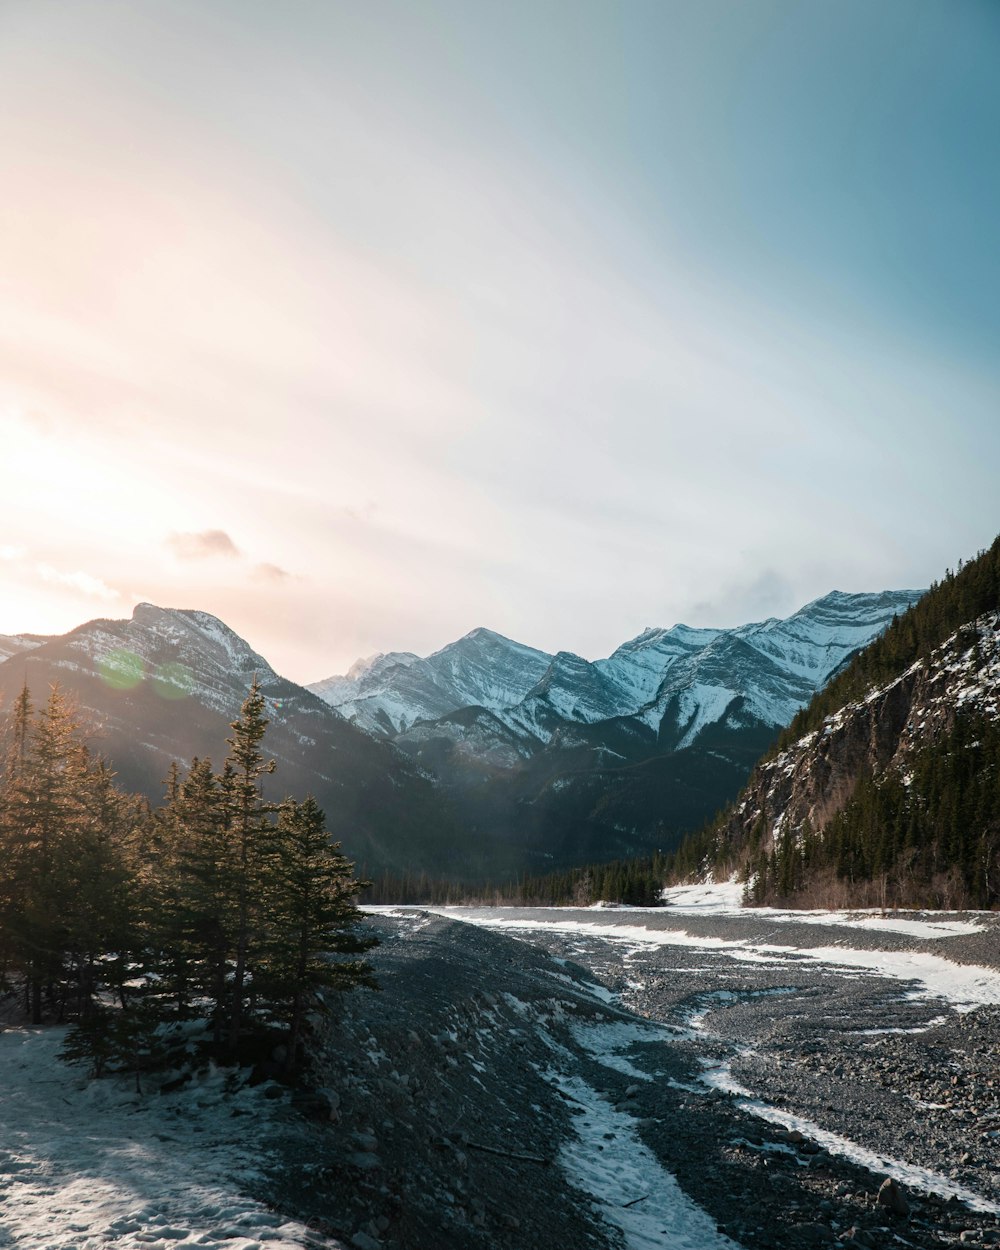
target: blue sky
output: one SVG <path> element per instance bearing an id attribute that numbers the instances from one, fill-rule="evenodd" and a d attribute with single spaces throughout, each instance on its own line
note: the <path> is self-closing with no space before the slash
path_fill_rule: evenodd
<path id="1" fill-rule="evenodd" d="M 217 612 L 292 678 L 315 680 L 376 649 L 429 650 L 481 623 L 537 646 L 599 656 L 650 624 L 728 625 L 790 611 L 823 592 L 923 585 L 995 537 L 1000 456 L 1000 254 L 994 225 L 1000 214 L 1000 5 L 982 0 L 777 3 L 766 0 L 660 0 L 656 3 L 315 3 L 4 0 L 0 5 L 0 416 L 9 480 L 0 505 L 0 632 L 66 629 L 94 615 L 127 615 L 138 599 Z"/>

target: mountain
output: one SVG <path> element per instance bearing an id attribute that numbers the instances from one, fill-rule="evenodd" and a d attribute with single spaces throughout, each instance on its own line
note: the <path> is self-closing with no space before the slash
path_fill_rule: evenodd
<path id="1" fill-rule="evenodd" d="M 370 872 L 421 872 L 465 880 L 507 876 L 670 848 L 735 795 L 777 732 L 859 645 L 879 632 L 917 593 L 891 591 L 883 595 L 828 595 L 789 617 L 726 630 L 650 629 L 594 663 L 567 652 L 550 655 L 480 628 L 425 658 L 398 651 L 360 661 L 346 674 L 308 689 L 285 680 L 244 640 L 210 614 L 139 604 L 130 620 L 94 620 L 58 638 L 24 635 L 0 638 L 0 701 L 9 707 L 26 680 L 37 703 L 57 681 L 78 701 L 81 719 L 93 727 L 93 748 L 109 758 L 122 785 L 159 801 L 170 764 L 207 756 L 221 765 L 228 731 L 255 673 L 267 700 L 270 724 L 265 747 L 278 763 L 271 796 L 314 794 L 349 855 Z"/>
<path id="2" fill-rule="evenodd" d="M 902 591 L 871 594 L 832 592 L 784 620 L 775 618 L 731 629 L 649 628 L 605 658 L 591 662 L 565 650 L 550 656 L 480 628 L 424 659 L 403 652 L 359 662 L 346 674 L 310 687 L 354 723 L 388 738 L 443 784 L 476 837 L 493 846 L 495 862 L 510 870 L 539 869 L 669 848 L 733 798 L 774 736 L 853 653 L 880 633 L 923 592 Z"/>
<path id="3" fill-rule="evenodd" d="M 472 705 L 496 709 L 519 701 L 544 674 L 553 658 L 542 652 L 510 640 L 485 628 L 478 628 L 424 659 L 409 653 L 380 654 L 355 663 L 345 676 L 333 676 L 308 687 L 347 718 L 372 732 L 393 736 L 422 720 L 433 720 Z"/>
<path id="4" fill-rule="evenodd" d="M 0 635 L 0 662 L 16 654 L 33 649 L 47 639 L 41 636 L 26 634 L 12 636 Z"/>
<path id="5" fill-rule="evenodd" d="M 854 651 L 864 646 L 923 593 L 919 590 L 850 595 L 834 591 L 784 620 L 774 618 L 729 630 L 695 629 L 679 624 L 670 629 L 649 629 L 619 647 L 610 657 L 591 662 L 564 650 L 552 656 L 479 628 L 424 659 L 409 653 L 392 653 L 357 662 L 345 676 L 332 677 L 308 687 L 347 718 L 388 737 L 402 736 L 421 722 L 445 719 L 464 707 L 484 707 L 518 735 L 543 745 L 568 724 L 591 724 L 629 716 L 658 731 L 669 708 L 675 724 L 685 724 L 689 746 L 705 726 L 721 719 L 735 699 L 741 699 L 743 716 L 774 727 L 784 726 Z"/>
<path id="6" fill-rule="evenodd" d="M 795 719 L 772 754 L 759 763 L 731 812 L 708 835 L 701 848 L 724 874 L 737 870 L 748 882 L 748 894 L 757 903 L 792 899 L 811 905 L 995 906 L 1000 900 L 1000 538 L 990 549 L 945 579 L 855 658 Z"/>
<path id="7" fill-rule="evenodd" d="M 93 620 L 62 636 L 29 640 L 28 645 L 3 646 L 8 655 L 0 664 L 0 705 L 8 708 L 26 681 L 36 702 L 42 701 L 55 681 L 77 702 L 80 722 L 91 729 L 92 748 L 109 758 L 123 787 L 146 794 L 155 803 L 163 797 L 163 781 L 172 762 L 207 756 L 221 766 L 230 729 L 255 673 L 266 698 L 270 722 L 264 749 L 278 761 L 270 796 L 314 794 L 327 814 L 329 827 L 351 857 L 373 870 L 387 867 L 473 874 L 484 871 L 440 788 L 391 743 L 375 739 L 341 717 L 313 693 L 279 676 L 261 655 L 217 618 L 203 612 L 165 609 L 144 603 L 137 606 L 130 620 Z"/>

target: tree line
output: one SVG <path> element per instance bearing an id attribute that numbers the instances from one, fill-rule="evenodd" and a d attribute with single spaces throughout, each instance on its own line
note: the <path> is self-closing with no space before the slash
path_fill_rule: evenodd
<path id="1" fill-rule="evenodd" d="M 260 1039 L 281 1037 L 288 1071 L 298 1063 L 308 1010 L 323 990 L 373 984 L 370 965 L 361 957 L 375 942 L 357 933 L 357 894 L 364 884 L 325 830 L 325 816 L 312 798 L 268 802 L 262 782 L 276 767 L 262 752 L 267 723 L 264 698 L 255 679 L 233 728 L 221 772 L 207 758 L 171 767 L 164 804 L 157 808 L 117 787 L 108 764 L 90 753 L 67 699 L 56 686 L 37 710 L 25 686 L 8 718 L 0 775 L 0 973 L 6 992 L 20 996 L 29 1020 L 71 1022 L 66 1056 L 87 1060 L 98 1074 L 107 1064 L 141 1066 L 178 1027 L 201 1022 L 204 1045 L 221 1058 L 238 1060 Z"/>
<path id="2" fill-rule="evenodd" d="M 951 728 L 915 754 L 904 772 L 895 769 L 861 778 L 850 801 L 826 826 L 821 840 L 813 835 L 787 856 L 805 861 L 791 865 L 785 879 L 773 883 L 782 893 L 793 894 L 806 878 L 826 874 L 848 887 L 850 895 L 871 905 L 946 908 L 990 908 L 1000 903 L 1000 723 L 978 712 L 959 711 Z"/>
<path id="3" fill-rule="evenodd" d="M 380 873 L 365 892 L 363 901 L 377 904 L 523 906 L 588 906 L 599 901 L 617 902 L 637 906 L 654 906 L 659 904 L 668 859 L 658 853 L 642 859 L 621 859 L 605 863 L 593 863 L 567 870 L 546 874 L 526 875 L 500 882 L 461 883 L 420 873 L 395 874 L 388 872 Z"/>

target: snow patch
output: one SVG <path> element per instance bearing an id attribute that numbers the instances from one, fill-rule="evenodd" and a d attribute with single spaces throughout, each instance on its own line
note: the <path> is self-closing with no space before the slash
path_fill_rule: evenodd
<path id="1" fill-rule="evenodd" d="M 131 1080 L 88 1081 L 57 1058 L 66 1030 L 10 1029 L 0 1033 L 0 1183 L 4 1192 L 3 1243 L 47 1250 L 96 1250 L 111 1245 L 126 1250 L 160 1250 L 197 1246 L 201 1250 L 300 1250 L 322 1246 L 337 1250 L 340 1243 L 319 1237 L 299 1222 L 289 1221 L 247 1195 L 267 1158 L 273 1105 L 259 1089 L 228 1090 L 229 1073 L 215 1069 L 172 1095 L 136 1094 Z"/>
<path id="2" fill-rule="evenodd" d="M 912 1189 L 946 1198 L 956 1198 L 971 1210 L 1000 1216 L 1000 1204 L 990 1201 L 939 1173 L 892 1157 L 879 1155 L 848 1139 L 828 1131 L 806 1119 L 780 1110 L 753 1097 L 752 1093 L 733 1080 L 728 1063 L 706 1069 L 701 1078 L 705 1085 L 733 1095 L 736 1099 L 735 1106 L 760 1118 L 790 1130 L 796 1130 L 834 1155 L 849 1159 L 863 1166 L 873 1173 L 891 1176 L 903 1185 Z"/>
<path id="3" fill-rule="evenodd" d="M 718 1232 L 713 1218 L 693 1203 L 638 1137 L 631 1115 L 613 1110 L 583 1079 L 550 1072 L 548 1077 L 557 1088 L 584 1108 L 584 1114 L 573 1117 L 577 1138 L 563 1145 L 558 1160 L 570 1182 L 593 1197 L 595 1212 L 622 1232 L 626 1250 L 736 1250 L 736 1243 Z"/>

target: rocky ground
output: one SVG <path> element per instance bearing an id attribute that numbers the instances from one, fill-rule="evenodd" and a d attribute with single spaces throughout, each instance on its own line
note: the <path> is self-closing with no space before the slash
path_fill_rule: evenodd
<path id="1" fill-rule="evenodd" d="M 555 928 L 508 936 L 445 917 L 414 912 L 375 920 L 384 942 L 375 955 L 383 991 L 339 998 L 324 1022 L 312 1092 L 286 1106 L 287 1141 L 269 1180 L 271 1201 L 358 1250 L 488 1247 L 500 1250 L 668 1246 L 696 1250 L 729 1244 L 765 1248 L 942 1246 L 1000 1243 L 1000 1008 L 960 1012 L 896 979 L 791 955 L 735 959 L 711 940 L 775 940 L 770 922 L 757 916 L 699 919 L 706 944 L 650 945 Z M 927 943 L 911 936 L 879 933 L 876 945 L 998 967 L 996 929 Z M 779 936 L 783 946 L 876 943 L 870 936 L 784 925 Z M 710 1217 L 699 1226 L 665 1173 Z"/>

